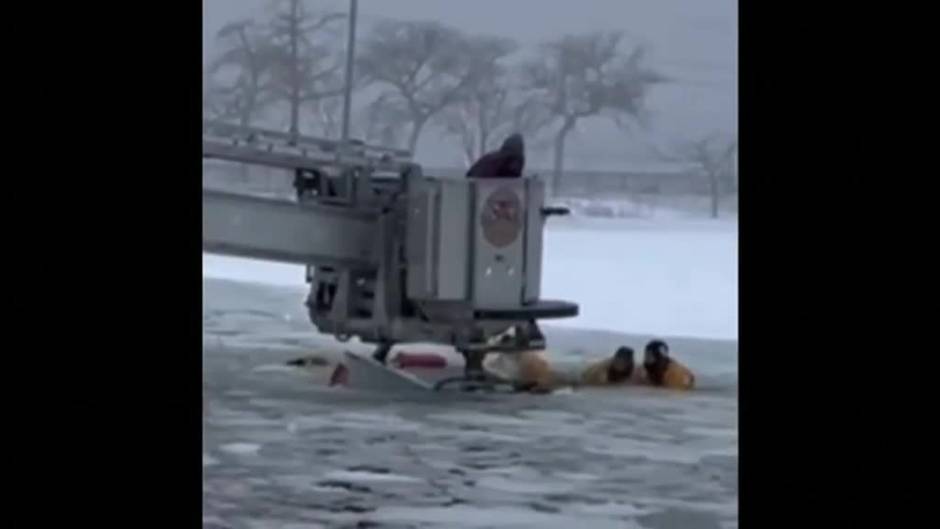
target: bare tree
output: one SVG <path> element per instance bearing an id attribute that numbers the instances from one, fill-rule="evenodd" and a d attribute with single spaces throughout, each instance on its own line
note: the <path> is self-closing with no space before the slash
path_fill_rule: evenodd
<path id="1" fill-rule="evenodd" d="M 276 10 L 270 26 L 271 35 L 273 80 L 269 88 L 275 101 L 286 102 L 289 108 L 289 132 L 295 135 L 300 133 L 300 117 L 302 107 L 332 97 L 336 97 L 342 94 L 342 63 L 339 52 L 332 47 L 338 36 L 335 24 L 346 17 L 341 13 L 322 13 L 308 9 L 303 0 L 281 0 L 275 4 Z"/>
<path id="2" fill-rule="evenodd" d="M 723 139 L 720 134 L 713 134 L 704 138 L 682 143 L 675 149 L 675 153 L 667 156 L 667 159 L 693 163 L 708 181 L 710 201 L 710 212 L 712 218 L 719 218 L 720 200 L 727 192 L 735 190 L 736 186 L 735 167 L 736 140 Z"/>
<path id="3" fill-rule="evenodd" d="M 412 117 L 404 105 L 396 104 L 393 96 L 389 98 L 389 94 L 383 94 L 367 105 L 361 115 L 361 122 L 364 122 L 365 136 L 368 140 L 373 140 L 382 145 L 393 147 L 400 147 L 402 138 L 406 136 L 409 123 Z"/>
<path id="4" fill-rule="evenodd" d="M 531 93 L 535 101 L 555 117 L 559 124 L 554 141 L 554 164 L 553 187 L 557 192 L 563 172 L 566 140 L 581 119 L 596 116 L 610 117 L 621 127 L 626 127 L 626 117 L 644 124 L 647 115 L 643 105 L 650 85 L 666 81 L 664 76 L 644 65 L 645 49 L 637 46 L 629 55 L 621 52 L 623 36 L 620 32 L 599 32 L 585 35 L 563 37 L 541 45 L 539 56 L 525 64 L 522 71 L 526 87 Z"/>
<path id="5" fill-rule="evenodd" d="M 458 101 L 476 74 L 479 63 L 467 52 L 468 40 L 458 30 L 436 22 L 406 21 L 384 21 L 378 23 L 363 44 L 358 59 L 358 72 L 364 85 L 377 85 L 384 89 L 370 105 L 368 114 L 379 123 L 369 125 L 373 130 L 380 129 L 384 133 L 401 132 L 406 125 L 410 125 L 407 147 L 414 152 L 423 128 L 440 112 Z"/>
<path id="6" fill-rule="evenodd" d="M 231 109 L 228 105 L 226 99 L 227 94 L 225 89 L 218 84 L 210 75 L 204 75 L 203 86 L 203 98 L 202 105 L 204 118 L 222 120 L 227 119 L 232 114 Z"/>
<path id="7" fill-rule="evenodd" d="M 312 102 L 310 106 L 311 113 L 314 117 L 313 121 L 317 126 L 317 132 L 326 138 L 339 139 L 342 133 L 342 117 L 343 99 L 340 97 L 328 97 Z"/>
<path id="8" fill-rule="evenodd" d="M 207 73 L 204 77 L 203 106 L 203 117 L 207 119 L 225 121 L 236 120 L 243 126 L 250 125 L 261 105 L 253 98 L 258 94 L 245 84 L 244 78 L 232 85 L 222 85 L 211 75 Z M 251 172 L 248 164 L 240 164 L 240 176 L 243 182 L 248 182 Z"/>
<path id="9" fill-rule="evenodd" d="M 465 50 L 468 59 L 474 63 L 475 75 L 468 83 L 454 104 L 442 110 L 437 119 L 446 132 L 456 138 L 464 154 L 468 165 L 481 156 L 492 144 L 491 137 L 512 124 L 512 102 L 510 98 L 513 94 L 508 68 L 501 62 L 517 49 L 517 44 L 511 40 L 485 37 L 473 37 L 467 39 Z"/>
<path id="10" fill-rule="evenodd" d="M 455 103 L 441 112 L 437 120 L 447 133 L 455 138 L 463 153 L 468 166 L 485 153 L 496 148 L 499 141 L 513 132 L 518 132 L 530 139 L 555 118 L 532 100 L 528 100 L 520 89 L 520 82 L 515 70 L 504 62 L 518 47 L 513 41 L 486 37 L 470 38 L 466 48 L 470 60 L 475 61 L 475 75 Z"/>
<path id="11" fill-rule="evenodd" d="M 222 52 L 209 64 L 204 101 L 205 110 L 211 115 L 220 119 L 235 119 L 243 126 L 249 126 L 267 102 L 265 95 L 266 86 L 270 79 L 271 46 L 267 36 L 250 20 L 240 20 L 226 25 L 218 31 L 216 37 L 222 46 Z"/>

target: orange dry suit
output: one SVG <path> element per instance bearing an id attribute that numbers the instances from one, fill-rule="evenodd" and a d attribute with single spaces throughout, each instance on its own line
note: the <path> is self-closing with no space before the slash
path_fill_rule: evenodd
<path id="1" fill-rule="evenodd" d="M 624 384 L 633 384 L 642 383 L 642 379 L 638 371 L 639 366 L 635 367 L 629 377 L 625 380 L 616 382 L 609 380 L 609 370 L 614 360 L 613 356 L 590 364 L 581 372 L 580 381 L 581 385 L 596 386 L 600 386 Z"/>
<path id="2" fill-rule="evenodd" d="M 511 381 L 521 388 L 532 391 L 551 391 L 558 383 L 558 378 L 543 355 L 541 350 L 529 350 L 516 353 L 498 353 L 492 356 L 492 361 L 486 361 L 486 369 L 497 376 Z"/>
<path id="3" fill-rule="evenodd" d="M 645 382 L 652 385 L 669 389 L 686 390 L 693 389 L 695 384 L 695 378 L 692 372 L 685 366 L 670 357 L 660 380 L 654 380 L 654 378 L 645 366 L 643 369 Z"/>
<path id="4" fill-rule="evenodd" d="M 659 382 L 654 381 L 644 366 L 639 365 L 634 368 L 628 379 L 618 382 L 610 381 L 608 375 L 610 366 L 614 359 L 610 357 L 591 364 L 582 372 L 580 381 L 582 385 L 590 386 L 627 385 L 650 385 L 672 389 L 686 390 L 693 389 L 695 382 L 695 377 L 689 369 L 675 360 L 670 358 Z"/>

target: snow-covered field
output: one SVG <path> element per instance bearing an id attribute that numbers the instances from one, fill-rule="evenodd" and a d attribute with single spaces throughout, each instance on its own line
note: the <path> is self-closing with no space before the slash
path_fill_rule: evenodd
<path id="1" fill-rule="evenodd" d="M 737 223 L 732 221 L 661 219 L 593 219 L 575 218 L 551 219 L 546 235 L 543 263 L 543 297 L 576 301 L 582 309 L 579 317 L 552 323 L 557 325 L 619 332 L 729 339 L 737 339 L 737 259 Z M 305 288 L 303 267 L 207 255 L 203 255 L 203 276 Z"/>

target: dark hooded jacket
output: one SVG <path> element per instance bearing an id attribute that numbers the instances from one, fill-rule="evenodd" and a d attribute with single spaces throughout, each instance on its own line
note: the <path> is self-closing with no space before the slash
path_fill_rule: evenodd
<path id="1" fill-rule="evenodd" d="M 517 177 L 521 177 L 525 165 L 524 140 L 520 134 L 513 134 L 506 139 L 499 150 L 488 153 L 483 156 L 473 164 L 467 173 L 467 177 L 484 178 Z"/>

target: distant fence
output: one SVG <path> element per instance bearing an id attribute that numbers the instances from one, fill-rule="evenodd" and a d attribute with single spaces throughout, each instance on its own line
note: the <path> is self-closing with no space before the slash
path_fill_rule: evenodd
<path id="1" fill-rule="evenodd" d="M 295 192 L 293 188 L 293 175 L 287 170 L 240 164 L 229 162 L 210 160 L 204 160 L 202 179 L 204 188 L 222 191 L 226 191 L 256 195 L 287 197 L 293 197 Z"/>
<path id="2" fill-rule="evenodd" d="M 629 196 L 634 195 L 707 195 L 709 191 L 708 179 L 692 169 L 684 168 L 677 168 L 673 170 L 627 171 L 620 172 L 608 171 L 590 171 L 568 170 L 563 174 L 560 189 L 555 191 L 558 196 L 589 197 L 607 195 Z M 449 177 L 463 177 L 466 170 L 454 168 L 427 168 L 425 174 Z M 546 183 L 551 181 L 552 171 L 530 170 Z"/>
<path id="3" fill-rule="evenodd" d="M 652 195 L 703 195 L 709 192 L 708 181 L 701 175 L 692 171 L 660 172 L 611 172 L 577 171 L 572 170 L 564 173 L 560 183 L 560 189 L 556 190 L 556 195 L 567 196 L 629 195 L 637 194 Z"/>
<path id="4" fill-rule="evenodd" d="M 565 172 L 560 188 L 554 193 L 559 196 L 576 197 L 628 197 L 640 195 L 647 196 L 653 195 L 670 196 L 709 195 L 709 186 L 706 178 L 692 170 L 611 172 L 570 170 Z M 203 186 L 215 189 L 293 195 L 292 176 L 288 171 L 258 167 L 248 167 L 225 162 L 203 161 Z M 465 176 L 466 169 L 452 168 L 424 168 L 425 174 L 442 177 L 461 178 Z M 529 171 L 548 183 L 551 179 L 551 171 Z"/>

